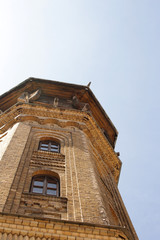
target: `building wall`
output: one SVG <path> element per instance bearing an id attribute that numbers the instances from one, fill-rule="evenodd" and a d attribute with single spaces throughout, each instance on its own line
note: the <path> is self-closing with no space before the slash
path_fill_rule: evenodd
<path id="1" fill-rule="evenodd" d="M 0 162 L 2 158 L 4 153 L 5 153 L 6 149 L 7 149 L 8 145 L 10 142 L 19 124 L 18 123 L 16 124 L 10 128 L 5 133 L 1 134 L 0 135 Z"/>
<path id="2" fill-rule="evenodd" d="M 4 212 L 9 213 L 14 213 L 23 214 L 29 216 L 37 216 L 76 221 L 97 223 L 102 224 L 115 223 L 113 219 L 109 219 L 104 202 L 106 199 L 101 194 L 99 181 L 99 175 L 95 173 L 94 156 L 91 152 L 90 144 L 88 139 L 84 133 L 78 129 L 73 127 L 63 128 L 56 126 L 53 127 L 48 124 L 48 126 L 42 126 L 27 122 L 20 125 L 21 129 L 13 135 L 14 147 L 12 140 L 10 143 L 9 148 L 19 149 L 18 152 L 18 156 L 13 156 L 17 161 L 17 165 L 11 169 L 12 173 L 12 184 L 4 209 Z M 35 173 L 48 174 L 50 175 L 55 173 L 59 175 L 60 179 L 60 196 L 59 200 L 53 197 L 47 196 L 42 197 L 36 194 L 30 194 L 30 188 L 32 177 Z M 59 140 L 61 144 L 61 153 L 50 153 L 38 150 L 39 142 L 41 138 L 53 138 Z M 15 138 L 19 139 L 24 138 L 20 145 L 18 141 L 14 141 Z M 13 165 L 8 157 L 6 161 Z"/>
<path id="3" fill-rule="evenodd" d="M 0 166 L 0 179 L 1 187 L 0 196 L 1 200 L 0 205 L 0 211 L 3 215 L 0 221 L 0 233 L 1 231 L 0 239 L 11 239 L 15 233 L 15 238 L 24 239 L 33 238 L 63 239 L 104 239 L 108 240 L 123 239 L 138 239 L 135 232 L 117 188 L 117 185 L 121 163 L 109 142 L 104 135 L 102 130 L 93 117 L 92 114 L 84 111 L 57 108 L 50 107 L 50 110 L 45 106 L 34 103 L 26 103 L 15 106 L 4 113 L 1 130 L 0 146 L 2 147 Z M 60 197 L 56 197 L 47 195 L 34 194 L 30 192 L 32 179 L 36 174 L 41 174 L 58 177 L 60 180 Z M 58 141 L 61 147 L 60 153 L 42 151 L 38 149 L 39 143 L 42 139 L 52 139 Z M 87 230 L 78 226 L 82 224 L 88 224 L 92 230 Z M 127 228 L 127 235 L 122 235 Z M 76 236 L 76 230 L 80 232 Z M 68 228 L 66 221 L 70 225 Z M 19 229 L 16 234 L 15 229 Z M 21 228 L 26 231 L 20 231 Z M 29 235 L 31 231 L 33 236 Z M 96 230 L 93 228 L 97 226 Z"/>
<path id="4" fill-rule="evenodd" d="M 9 240 L 9 239 L 32 240 L 52 240 L 50 239 L 59 240 L 116 240 L 133 240 L 132 236 L 129 234 L 125 228 L 112 227 L 106 226 L 101 225 L 101 226 L 86 224 L 79 223 L 54 220 L 50 220 L 44 219 L 46 220 L 31 218 L 27 218 L 15 216 L 14 215 L 10 216 L 0 214 L 0 239 L 4 239 Z"/>
<path id="5" fill-rule="evenodd" d="M 12 134 L 9 134 L 9 138 L 4 140 L 9 142 L 8 143 L 4 143 L 4 147 L 7 145 L 6 151 L 4 153 L 1 159 L 0 164 L 0 211 L 2 211 L 5 203 L 8 198 L 11 197 L 12 193 L 9 197 L 9 192 L 16 174 L 21 158 L 22 155 L 25 148 L 30 130 L 31 127 L 22 123 L 17 124 L 17 126 L 13 127 L 12 132 Z M 3 138 L 1 143 L 2 145 L 3 143 Z"/>

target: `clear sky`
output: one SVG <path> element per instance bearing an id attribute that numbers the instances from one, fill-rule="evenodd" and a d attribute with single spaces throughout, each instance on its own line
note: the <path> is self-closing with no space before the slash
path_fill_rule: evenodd
<path id="1" fill-rule="evenodd" d="M 0 0 L 0 94 L 4 93 L 30 76 L 60 81 L 86 85 L 91 81 L 91 89 L 94 93 L 109 116 L 119 132 L 116 149 L 121 153 L 120 158 L 123 163 L 119 184 L 119 189 L 132 221 L 140 239 L 145 240 L 158 239 L 160 223 L 160 182 L 159 178 L 160 164 L 160 149 L 159 145 L 160 133 L 160 108 L 159 104 L 160 78 L 160 0 L 154 0 L 9 0 Z"/>

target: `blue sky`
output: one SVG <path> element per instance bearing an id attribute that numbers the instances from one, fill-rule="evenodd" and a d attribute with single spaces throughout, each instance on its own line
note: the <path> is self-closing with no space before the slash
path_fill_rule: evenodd
<path id="1" fill-rule="evenodd" d="M 160 16 L 159 12 L 160 6 L 160 0 L 59 0 L 0 0 L 0 79 L 1 83 L 0 94 L 15 86 L 30 76 L 60 81 L 86 85 L 91 81 L 91 89 L 109 116 L 119 132 L 116 149 L 121 153 L 120 158 L 123 163 L 119 184 L 119 189 L 139 238 L 143 240 L 158 239 L 160 220 L 160 183 L 159 179 L 160 159 L 159 143 L 160 135 L 160 109 L 159 105 L 160 77 Z"/>

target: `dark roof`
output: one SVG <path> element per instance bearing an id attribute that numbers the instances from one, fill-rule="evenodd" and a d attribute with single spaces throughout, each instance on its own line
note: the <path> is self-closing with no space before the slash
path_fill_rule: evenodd
<path id="1" fill-rule="evenodd" d="M 42 89 L 43 94 L 50 96 L 57 96 L 69 99 L 71 99 L 75 94 L 81 102 L 89 103 L 92 114 L 98 124 L 106 133 L 112 146 L 114 147 L 115 143 L 118 133 L 115 127 L 108 116 L 95 96 L 89 87 L 81 85 L 74 84 L 61 82 L 42 79 L 36 78 L 31 77 L 22 82 L 18 85 L 0 96 L 0 110 L 4 111 L 15 104 L 16 103 L 19 96 L 25 91 L 32 92 L 38 88 Z"/>

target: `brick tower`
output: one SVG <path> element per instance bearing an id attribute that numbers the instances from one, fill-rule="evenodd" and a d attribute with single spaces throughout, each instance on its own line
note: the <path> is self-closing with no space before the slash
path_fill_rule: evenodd
<path id="1" fill-rule="evenodd" d="M 115 143 L 117 136 L 117 131 L 107 115 L 88 86 L 84 86 L 64 83 L 33 78 L 30 78 L 14 88 L 0 96 L 0 239 L 31 240 L 87 240 L 91 239 L 118 240 L 126 239 L 133 240 L 138 239 L 122 200 L 117 187 L 121 166 L 121 162 L 114 150 Z"/>

